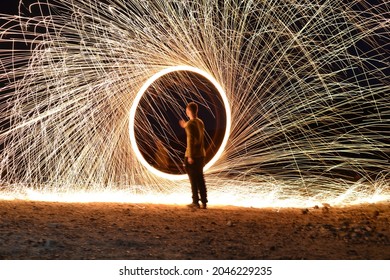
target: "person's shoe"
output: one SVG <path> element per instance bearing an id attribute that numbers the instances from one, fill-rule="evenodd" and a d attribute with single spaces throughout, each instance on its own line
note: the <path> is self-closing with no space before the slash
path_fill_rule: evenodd
<path id="1" fill-rule="evenodd" d="M 205 203 L 203 203 L 200 208 L 203 209 L 207 209 L 207 204 Z"/>
<path id="2" fill-rule="evenodd" d="M 190 203 L 192 204 L 188 204 L 187 207 L 194 209 L 199 209 L 200 207 L 200 205 L 196 203 Z"/>

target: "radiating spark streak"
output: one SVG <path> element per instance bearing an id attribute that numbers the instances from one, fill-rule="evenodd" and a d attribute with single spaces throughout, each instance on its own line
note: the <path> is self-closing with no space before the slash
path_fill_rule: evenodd
<path id="1" fill-rule="evenodd" d="M 154 142 L 160 139 L 182 145 L 173 128 L 173 122 L 162 116 L 169 108 L 178 119 L 186 117 L 180 105 L 187 98 L 177 77 L 164 82 L 147 85 L 155 92 L 163 92 L 167 83 L 179 94 L 179 98 L 168 96 L 164 99 L 148 98 L 145 105 L 159 109 L 139 112 L 143 116 L 134 119 L 139 91 L 154 74 L 182 65 L 204 71 L 218 88 L 226 108 L 227 125 L 222 145 L 206 169 L 206 178 L 212 195 L 224 198 L 217 203 L 252 205 L 282 205 L 278 201 L 300 201 L 329 200 L 338 204 L 385 198 L 389 196 L 390 112 L 388 104 L 390 90 L 388 77 L 389 65 L 387 51 L 390 23 L 387 17 L 390 8 L 387 0 L 370 2 L 329 0 L 325 1 L 257 1 L 215 0 L 205 1 L 45 0 L 27 6 L 20 0 L 19 15 L 0 14 L 0 87 L 1 91 L 0 116 L 0 183 L 7 188 L 15 190 L 12 186 L 33 186 L 44 193 L 71 191 L 99 192 L 106 188 L 115 191 L 129 190 L 130 196 L 175 194 L 188 193 L 188 181 L 180 181 L 185 175 L 171 176 L 150 166 L 139 154 L 132 127 Z M 193 84 L 187 83 L 193 98 L 204 104 L 204 110 L 212 110 Z M 157 134 L 153 134 L 156 125 L 149 122 L 147 116 L 159 123 Z M 168 153 L 168 159 L 176 158 L 179 152 Z"/>

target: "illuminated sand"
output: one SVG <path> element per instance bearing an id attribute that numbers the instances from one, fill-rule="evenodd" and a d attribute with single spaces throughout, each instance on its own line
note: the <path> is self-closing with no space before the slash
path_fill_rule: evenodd
<path id="1" fill-rule="evenodd" d="M 210 205 L 219 206 L 235 206 L 259 208 L 270 207 L 278 208 L 295 207 L 311 207 L 325 203 L 334 206 L 344 206 L 368 203 L 384 202 L 390 200 L 390 189 L 387 181 L 378 182 L 374 185 L 365 184 L 357 182 L 353 184 L 340 182 L 335 187 L 333 179 L 330 184 L 306 186 L 306 188 L 276 182 L 272 184 L 268 182 L 260 183 L 256 185 L 251 182 L 214 180 L 206 176 L 209 201 Z M 184 205 L 189 203 L 191 194 L 189 180 L 171 182 L 165 185 L 149 186 L 142 185 L 136 186 L 123 186 L 120 190 L 116 187 L 102 189 L 96 188 L 83 188 L 79 187 L 61 186 L 57 188 L 52 186 L 32 187 L 17 185 L 4 186 L 0 190 L 0 199 L 7 200 L 22 200 L 56 202 L 109 202 L 158 204 L 173 205 Z"/>
<path id="2" fill-rule="evenodd" d="M 337 260 L 350 259 L 379 259 L 388 260 L 390 256 L 390 202 L 342 207 L 333 207 L 285 208 L 276 209 L 272 208 L 255 209 L 251 208 L 210 206 L 207 210 L 192 211 L 184 206 L 118 203 L 56 203 L 27 201 L 23 200 L 0 201 L 0 259 L 168 259 L 333 259 Z"/>

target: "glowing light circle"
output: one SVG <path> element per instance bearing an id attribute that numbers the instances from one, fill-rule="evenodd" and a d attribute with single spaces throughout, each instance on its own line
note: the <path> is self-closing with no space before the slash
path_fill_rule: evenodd
<path id="1" fill-rule="evenodd" d="M 138 105 L 143 95 L 150 85 L 163 76 L 169 73 L 179 71 L 187 71 L 196 73 L 204 77 L 211 82 L 218 91 L 222 99 L 224 105 L 226 117 L 226 126 L 223 140 L 218 150 L 214 156 L 204 167 L 204 171 L 210 168 L 221 156 L 226 146 L 229 137 L 231 125 L 231 111 L 227 96 L 221 85 L 217 82 L 213 76 L 206 72 L 198 68 L 184 65 L 180 65 L 178 66 L 168 67 L 150 77 L 143 85 L 138 92 L 133 102 L 129 115 L 129 131 L 131 146 L 139 162 L 152 173 L 160 177 L 172 180 L 182 180 L 188 178 L 186 174 L 171 174 L 163 172 L 155 168 L 148 163 L 140 152 L 135 136 L 135 116 Z"/>

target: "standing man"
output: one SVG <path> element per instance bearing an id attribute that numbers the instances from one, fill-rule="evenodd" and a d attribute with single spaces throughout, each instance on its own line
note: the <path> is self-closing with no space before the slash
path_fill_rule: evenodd
<path id="1" fill-rule="evenodd" d="M 200 208 L 199 199 L 202 203 L 202 209 L 207 209 L 207 191 L 203 171 L 205 156 L 206 155 L 204 145 L 204 124 L 202 120 L 198 118 L 198 107 L 196 103 L 190 102 L 186 108 L 186 113 L 189 118 L 189 121 L 180 120 L 179 123 L 181 127 L 185 129 L 187 146 L 186 148 L 184 165 L 191 184 L 193 202 L 188 206 L 192 208 Z"/>

